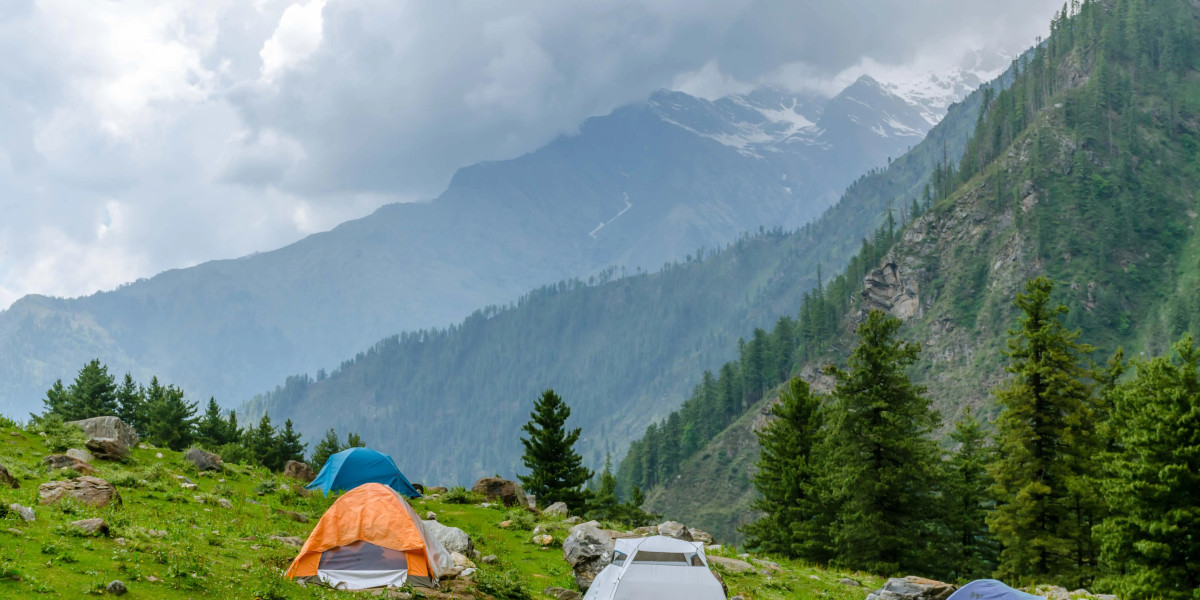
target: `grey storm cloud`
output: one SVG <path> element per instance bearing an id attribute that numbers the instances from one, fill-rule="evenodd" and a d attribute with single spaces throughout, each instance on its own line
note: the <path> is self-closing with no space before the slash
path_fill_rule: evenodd
<path id="1" fill-rule="evenodd" d="M 601 1 L 389 0 L 131 0 L 79 3 L 73 0 L 0 0 L 0 199 L 0 308 L 26 293 L 80 295 L 171 268 L 274 248 L 389 202 L 428 199 L 440 192 L 457 167 L 517 156 L 576 129 L 583 119 L 644 98 L 653 90 L 716 74 L 722 88 L 771 83 L 799 86 L 829 81 L 865 62 L 902 67 L 922 56 L 963 53 L 969 44 L 1018 51 L 1044 30 L 1057 3 L 1043 0 L 782 1 L 714 0 Z"/>

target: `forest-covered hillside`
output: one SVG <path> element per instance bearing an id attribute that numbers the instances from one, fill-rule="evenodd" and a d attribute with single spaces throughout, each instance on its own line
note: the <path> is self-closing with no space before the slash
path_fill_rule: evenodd
<path id="1" fill-rule="evenodd" d="M 1162 355 L 1182 333 L 1200 331 L 1200 300 L 1194 292 L 1200 279 L 1200 235 L 1196 231 L 1200 194 L 1200 73 L 1196 71 L 1200 34 L 1195 7 L 1186 3 L 1097 2 L 1055 19 L 1051 38 L 1015 65 L 1020 73 L 1011 89 L 989 96 L 968 149 L 954 168 L 938 168 L 930 210 L 904 228 L 865 279 L 848 272 L 847 285 L 811 295 L 800 315 L 799 329 L 820 332 L 801 344 L 797 371 L 812 375 L 820 365 L 845 359 L 852 328 L 870 308 L 881 309 L 905 320 L 902 337 L 922 343 L 921 359 L 911 370 L 949 424 L 965 407 L 986 418 L 997 414 L 991 391 L 1003 382 L 1007 332 L 1015 323 L 1014 297 L 1027 278 L 1044 274 L 1058 282 L 1055 297 L 1069 307 L 1065 324 L 1082 331 L 1082 340 L 1097 347 L 1092 359 L 1101 362 L 1121 345 L 1129 355 Z M 651 429 L 620 466 L 622 485 L 650 485 L 649 507 L 667 513 L 706 514 L 704 525 L 730 535 L 752 494 L 749 471 L 759 450 L 752 434 L 753 417 L 769 410 L 769 400 L 744 403 L 723 421 L 733 427 L 689 443 L 695 450 L 665 463 L 654 449 L 678 445 L 687 431 L 708 431 L 709 412 L 684 409 Z M 717 506 L 694 492 L 694 482 L 715 478 L 728 488 L 722 497 L 739 499 Z M 734 381 L 745 377 L 744 359 L 729 365 Z M 726 477 L 715 461 L 743 469 Z M 703 404 L 703 392 L 689 402 Z"/>

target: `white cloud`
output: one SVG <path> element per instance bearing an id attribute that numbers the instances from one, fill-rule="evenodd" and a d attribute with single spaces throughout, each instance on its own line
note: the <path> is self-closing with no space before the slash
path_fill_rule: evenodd
<path id="1" fill-rule="evenodd" d="M 323 25 L 322 12 L 326 4 L 325 0 L 310 0 L 306 5 L 293 4 L 285 10 L 272 36 L 263 45 L 260 55 L 262 62 L 262 76 L 268 81 L 274 78 L 286 69 L 294 67 L 310 56 L 321 45 Z"/>

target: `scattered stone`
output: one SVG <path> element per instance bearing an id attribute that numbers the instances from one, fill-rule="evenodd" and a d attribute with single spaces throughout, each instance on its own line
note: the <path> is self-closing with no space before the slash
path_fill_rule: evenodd
<path id="1" fill-rule="evenodd" d="M 495 563 L 498 559 L 497 555 L 491 554 L 493 555 L 487 555 L 480 559 L 480 562 L 487 564 L 491 564 Z"/>
<path id="2" fill-rule="evenodd" d="M 81 449 L 71 448 L 64 453 L 68 457 L 76 459 L 89 464 L 94 458 L 92 454 L 86 450 Z"/>
<path id="3" fill-rule="evenodd" d="M 485 477 L 477 481 L 471 489 L 482 494 L 490 500 L 500 500 L 507 507 L 528 505 L 528 500 L 522 488 L 515 482 L 497 477 Z"/>
<path id="4" fill-rule="evenodd" d="M 511 526 L 513 521 L 509 520 L 504 520 L 506 521 L 501 521 L 498 525 L 498 527 L 503 528 L 507 528 Z"/>
<path id="5" fill-rule="evenodd" d="M 463 570 L 459 575 L 460 578 L 470 578 L 476 573 L 476 569 L 472 567 L 468 567 Z"/>
<path id="6" fill-rule="evenodd" d="M 547 587 L 543 592 L 544 595 L 551 596 L 559 600 L 581 600 L 582 596 L 578 591 L 568 589 L 560 587 Z"/>
<path id="7" fill-rule="evenodd" d="M 577 524 L 582 522 L 582 518 L 578 516 L 571 516 L 565 519 L 566 522 L 572 524 Z"/>
<path id="8" fill-rule="evenodd" d="M 88 535 L 107 534 L 109 530 L 107 523 L 102 518 L 92 518 L 72 522 L 70 525 Z"/>
<path id="9" fill-rule="evenodd" d="M 471 537 L 461 529 L 445 525 L 433 520 L 423 521 L 425 532 L 437 540 L 447 551 L 460 553 L 465 556 L 473 553 L 474 543 Z"/>
<path id="10" fill-rule="evenodd" d="M 110 594 L 118 596 L 124 595 L 127 591 L 125 584 L 119 580 L 114 580 L 107 585 L 106 590 Z"/>
<path id="11" fill-rule="evenodd" d="M 881 589 L 875 591 L 868 595 L 866 600 L 945 600 L 957 589 L 953 585 L 938 581 L 914 576 L 908 576 L 904 578 L 890 578 Z"/>
<path id="12" fill-rule="evenodd" d="M 667 521 L 658 525 L 658 534 L 690 542 L 694 540 L 688 528 L 681 523 L 673 521 Z"/>
<path id="13" fill-rule="evenodd" d="M 285 465 L 283 473 L 286 477 L 297 479 L 307 483 L 311 482 L 315 479 L 316 475 L 312 468 L 307 464 L 299 461 L 289 460 Z"/>
<path id="14" fill-rule="evenodd" d="M 164 530 L 148 529 L 146 532 L 149 536 L 157 538 L 164 538 L 168 533 Z"/>
<path id="15" fill-rule="evenodd" d="M 0 486 L 6 486 L 12 489 L 19 489 L 19 481 L 7 469 L 4 465 L 0 464 Z"/>
<path id="16" fill-rule="evenodd" d="M 152 575 L 150 575 L 145 578 L 147 582 L 151 582 L 152 583 L 156 582 L 161 581 L 161 579 Z"/>
<path id="17" fill-rule="evenodd" d="M 567 506 L 564 502 L 555 502 L 546 508 L 543 512 L 543 514 L 553 516 L 565 517 L 569 516 L 569 510 Z"/>
<path id="18" fill-rule="evenodd" d="M 429 487 L 426 487 L 423 493 L 428 494 L 443 494 L 447 492 L 448 488 L 441 486 L 433 486 Z"/>
<path id="19" fill-rule="evenodd" d="M 539 535 L 533 536 L 532 541 L 536 544 L 542 546 L 546 546 L 550 545 L 553 541 L 553 537 L 548 534 Z"/>
<path id="20" fill-rule="evenodd" d="M 215 471 L 220 470 L 222 464 L 222 460 L 220 456 L 216 454 L 207 452 L 198 448 L 191 448 L 185 453 L 184 458 L 196 467 L 198 471 L 202 472 L 207 471 Z"/>
<path id="21" fill-rule="evenodd" d="M 861 587 L 861 583 L 855 580 L 847 578 L 843 578 L 839 580 L 840 584 L 851 587 Z"/>
<path id="22" fill-rule="evenodd" d="M 767 560 L 754 558 L 752 559 L 753 563 L 759 566 L 769 570 L 777 572 L 781 571 L 781 567 L 776 563 Z"/>
<path id="23" fill-rule="evenodd" d="M 563 543 L 564 558 L 573 568 L 577 586 L 585 593 L 597 575 L 612 562 L 613 550 L 613 542 L 609 535 L 599 528 L 594 520 L 574 526 L 571 530 L 570 534 Z"/>
<path id="24" fill-rule="evenodd" d="M 708 556 L 707 558 L 710 565 L 717 565 L 730 572 L 737 573 L 751 571 L 755 568 L 748 562 L 738 559 L 719 556 Z"/>
<path id="25" fill-rule="evenodd" d="M 657 526 L 646 526 L 638 527 L 633 530 L 633 533 L 640 536 L 649 536 L 656 535 L 658 531 Z"/>
<path id="26" fill-rule="evenodd" d="M 155 456 L 157 459 L 161 459 L 163 458 L 163 454 L 160 452 L 159 452 L 155 454 Z"/>
<path id="27" fill-rule="evenodd" d="M 740 595 L 735 595 L 729 600 L 744 600 L 744 597 Z"/>
<path id="28" fill-rule="evenodd" d="M 222 508 L 230 509 L 234 508 L 232 504 L 229 500 L 224 498 L 220 498 L 217 502 Z"/>
<path id="29" fill-rule="evenodd" d="M 24 531 L 14 528 L 9 528 L 5 531 L 15 536 L 19 537 L 24 535 Z"/>
<path id="30" fill-rule="evenodd" d="M 181 488 L 187 490 L 195 490 L 198 488 L 197 484 L 189 482 L 185 482 L 180 484 Z"/>
<path id="31" fill-rule="evenodd" d="M 712 535 L 704 531 L 692 528 L 688 528 L 692 537 L 692 541 L 701 542 L 705 544 L 711 544 L 715 541 Z"/>
<path id="32" fill-rule="evenodd" d="M 130 453 L 129 446 L 116 437 L 90 437 L 85 444 L 85 447 L 97 458 L 105 460 L 118 461 L 124 460 Z"/>
<path id="33" fill-rule="evenodd" d="M 31 522 L 35 520 L 35 514 L 33 509 L 16 503 L 14 503 L 7 505 L 9 510 L 19 515 L 21 519 L 27 522 Z"/>
<path id="34" fill-rule="evenodd" d="M 44 458 L 43 462 L 48 468 L 55 469 L 70 469 L 84 475 L 90 475 L 95 473 L 95 469 L 89 464 L 78 459 L 63 455 L 49 455 Z"/>
<path id="35" fill-rule="evenodd" d="M 38 491 L 40 504 L 52 504 L 69 495 L 84 504 L 99 508 L 106 506 L 112 502 L 121 503 L 121 499 L 115 488 L 108 482 L 102 479 L 85 475 L 73 480 L 59 481 L 52 481 L 40 485 Z"/>
<path id="36" fill-rule="evenodd" d="M 277 514 L 283 515 L 296 522 L 301 523 L 307 523 L 311 520 L 308 517 L 297 512 L 291 511 L 287 511 L 279 509 L 276 509 L 275 512 Z"/>
<path id="37" fill-rule="evenodd" d="M 813 580 L 820 581 L 820 578 L 816 575 L 809 575 L 809 578 Z"/>
<path id="38" fill-rule="evenodd" d="M 303 541 L 301 538 L 293 536 L 267 536 L 265 539 L 273 540 L 287 545 L 296 547 L 298 548 L 303 546 Z"/>
<path id="39" fill-rule="evenodd" d="M 116 438 L 128 448 L 138 447 L 138 437 L 136 431 L 130 426 L 117 417 L 113 416 L 103 416 L 68 422 L 65 424 L 79 426 L 89 438 Z"/>
<path id="40" fill-rule="evenodd" d="M 432 511 L 428 511 L 425 516 L 425 520 L 430 521 L 437 521 L 437 515 L 436 513 Z"/>

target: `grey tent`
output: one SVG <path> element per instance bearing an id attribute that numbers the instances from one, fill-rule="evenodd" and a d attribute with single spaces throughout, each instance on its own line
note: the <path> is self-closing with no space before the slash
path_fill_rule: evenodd
<path id="1" fill-rule="evenodd" d="M 724 600 L 725 595 L 721 584 L 709 569 L 703 543 L 685 541 L 663 536 L 615 540 L 613 561 L 596 577 L 584 600 Z"/>

